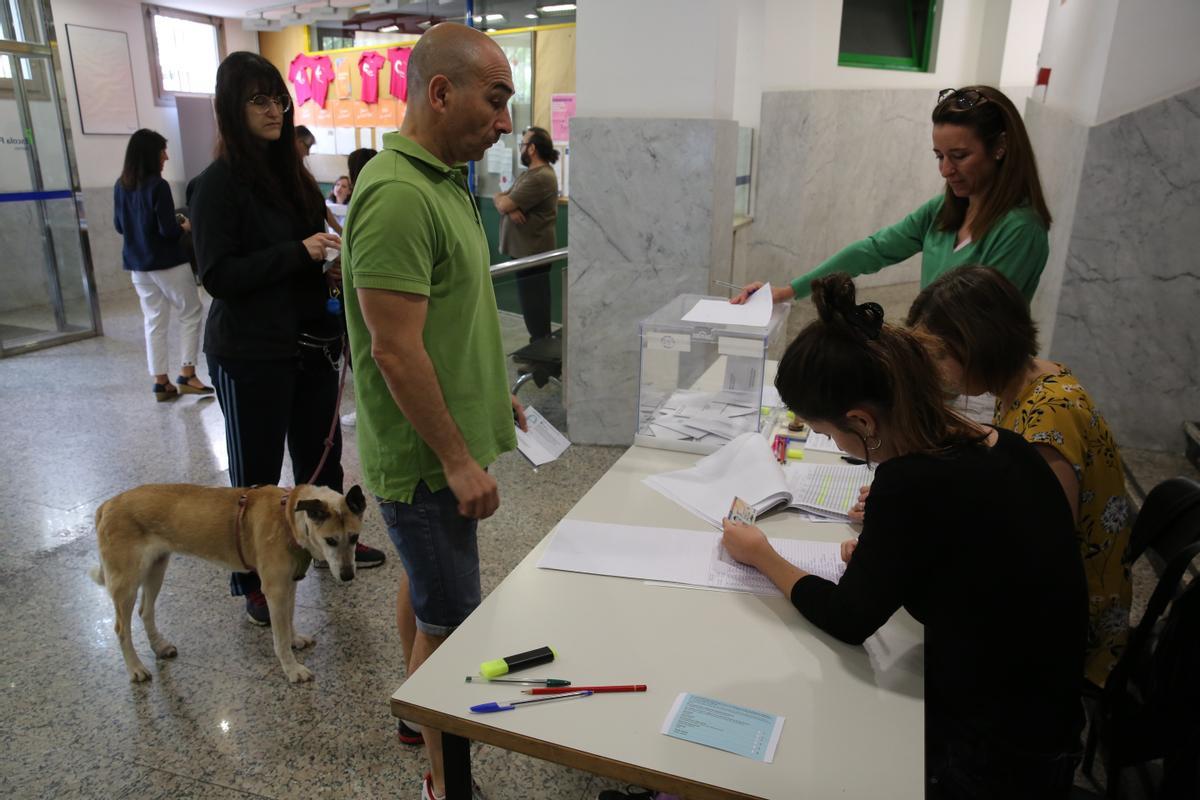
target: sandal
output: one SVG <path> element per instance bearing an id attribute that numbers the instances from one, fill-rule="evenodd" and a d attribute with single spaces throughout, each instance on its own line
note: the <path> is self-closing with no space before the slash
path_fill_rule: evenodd
<path id="1" fill-rule="evenodd" d="M 191 394 L 208 395 L 214 392 L 213 388 L 205 385 L 195 375 L 189 376 L 179 375 L 176 379 L 176 383 L 179 388 L 179 392 L 183 394 Z M 195 386 L 190 383 L 194 380 L 201 385 Z"/>
<path id="2" fill-rule="evenodd" d="M 164 402 L 176 399 L 179 395 L 179 391 L 169 383 L 161 383 L 153 383 L 152 392 L 157 402 Z"/>

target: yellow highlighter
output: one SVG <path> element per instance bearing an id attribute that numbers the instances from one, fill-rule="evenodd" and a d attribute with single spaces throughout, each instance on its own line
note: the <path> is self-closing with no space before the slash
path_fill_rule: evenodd
<path id="1" fill-rule="evenodd" d="M 491 679 L 500 677 L 511 672 L 551 662 L 556 658 L 556 651 L 552 648 L 548 646 L 507 657 L 484 662 L 480 664 L 480 673 L 483 677 Z"/>

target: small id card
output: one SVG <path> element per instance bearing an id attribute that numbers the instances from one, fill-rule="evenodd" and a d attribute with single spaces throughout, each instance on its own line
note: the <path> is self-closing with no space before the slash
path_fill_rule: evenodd
<path id="1" fill-rule="evenodd" d="M 680 693 L 676 699 L 660 731 L 669 736 L 729 752 L 761 762 L 772 763 L 784 723 L 783 717 L 688 693 Z"/>
<path id="2" fill-rule="evenodd" d="M 754 525 L 757 514 L 756 510 L 745 501 L 738 497 L 735 497 L 732 503 L 727 518 L 733 521 L 743 523 L 747 525 Z"/>

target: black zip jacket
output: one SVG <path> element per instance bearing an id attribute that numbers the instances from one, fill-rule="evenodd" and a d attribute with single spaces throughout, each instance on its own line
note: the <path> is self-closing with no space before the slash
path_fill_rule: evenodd
<path id="1" fill-rule="evenodd" d="M 311 259 L 302 243 L 308 237 L 325 229 L 323 215 L 304 221 L 281 203 L 264 203 L 223 159 L 216 159 L 187 187 L 195 251 L 202 283 L 213 298 L 205 330 L 204 353 L 215 357 L 261 359 L 292 358 L 297 352 L 300 332 L 332 337 L 340 334 L 340 321 L 325 310 L 328 291 L 322 269 L 323 261 Z"/>

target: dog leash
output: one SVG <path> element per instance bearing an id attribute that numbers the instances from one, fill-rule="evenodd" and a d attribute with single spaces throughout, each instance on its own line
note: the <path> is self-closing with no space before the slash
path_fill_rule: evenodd
<path id="1" fill-rule="evenodd" d="M 349 362 L 348 355 L 348 341 L 344 334 L 342 340 L 342 363 L 340 371 L 336 401 L 332 420 L 324 443 L 325 447 L 317 466 L 307 483 L 312 484 L 320 473 L 332 449 L 334 442 L 334 434 L 340 419 L 340 406 Z"/>
<path id="2" fill-rule="evenodd" d="M 255 572 L 254 567 L 249 564 L 245 558 L 242 543 L 242 522 L 248 503 L 248 492 L 243 492 L 240 496 L 238 502 L 238 509 L 235 521 L 235 530 L 234 530 L 236 549 L 240 560 L 247 572 Z M 282 497 L 280 503 L 281 508 L 285 509 L 290 493 L 286 491 Z M 258 487 L 249 487 L 253 489 Z"/>
<path id="3" fill-rule="evenodd" d="M 307 483 L 312 484 L 320 473 L 332 449 L 334 442 L 334 434 L 340 418 L 340 406 L 349 362 L 347 357 L 348 343 L 344 334 L 342 340 L 342 364 L 339 377 L 337 396 L 331 424 L 324 442 L 325 446 L 321 457 L 316 468 Z M 253 572 L 255 568 L 246 561 L 242 544 L 242 522 L 248 502 L 248 493 L 242 493 L 239 498 L 234 533 L 236 547 L 240 561 L 247 572 Z M 285 508 L 290 493 L 285 492 L 281 499 L 280 507 Z"/>

